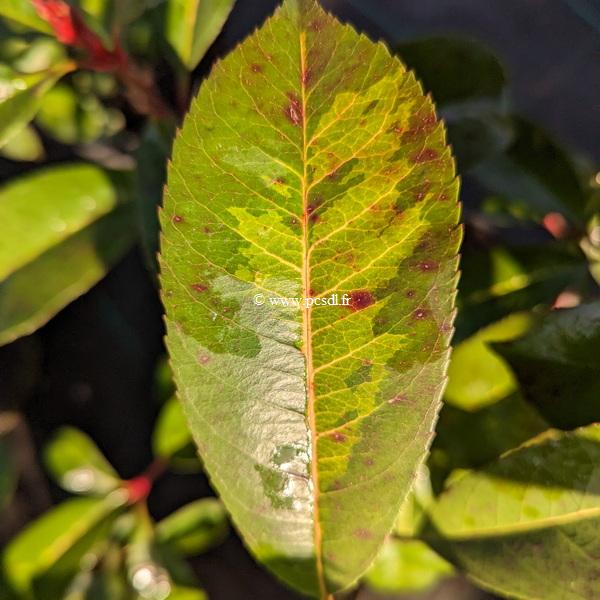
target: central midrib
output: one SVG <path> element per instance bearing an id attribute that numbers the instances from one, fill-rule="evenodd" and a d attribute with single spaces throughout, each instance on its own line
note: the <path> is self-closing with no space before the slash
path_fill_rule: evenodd
<path id="1" fill-rule="evenodd" d="M 314 375 L 312 343 L 311 309 L 304 301 L 303 320 L 303 348 L 305 356 L 306 366 L 307 396 L 307 415 L 311 447 L 310 455 L 313 503 L 313 530 L 316 566 L 320 595 L 322 599 L 334 598 L 327 593 L 323 568 L 322 551 L 322 534 L 320 525 L 318 500 L 319 490 L 319 479 L 317 457 L 317 445 L 314 384 Z M 306 56 L 306 32 L 300 31 L 300 69 L 302 116 L 302 147 L 303 175 L 301 179 L 303 211 L 303 253 L 302 280 L 303 298 L 311 296 L 311 285 L 309 259 L 309 204 L 307 124 L 307 109 L 306 76 L 307 71 Z"/>

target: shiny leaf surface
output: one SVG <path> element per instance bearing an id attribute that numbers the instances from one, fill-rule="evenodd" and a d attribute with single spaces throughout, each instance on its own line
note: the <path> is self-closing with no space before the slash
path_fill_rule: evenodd
<path id="1" fill-rule="evenodd" d="M 600 425 L 593 425 L 570 433 L 549 432 L 503 457 L 485 469 L 462 477 L 443 494 L 431 512 L 433 526 L 443 538 L 439 547 L 444 554 L 481 584 L 509 597 L 551 600 L 587 600 L 595 596 L 600 575 L 600 539 L 597 534 L 600 521 Z"/>
<path id="2" fill-rule="evenodd" d="M 47 470 L 53 475 L 60 485 L 69 491 L 77 493 L 106 493 L 116 488 L 119 484 L 119 477 L 95 444 L 92 439 L 77 429 L 70 427 L 63 427 L 55 435 L 44 450 L 44 458 Z"/>
<path id="3" fill-rule="evenodd" d="M 168 344 L 176 381 L 194 436 L 213 482 L 254 554 L 288 583 L 309 594 L 323 597 L 354 582 L 368 567 L 391 528 L 429 444 L 445 377 L 452 324 L 459 240 L 457 182 L 443 128 L 416 80 L 386 49 L 338 22 L 308 0 L 288 0 L 273 18 L 218 65 L 203 86 L 175 144 L 162 219 L 162 292 L 167 314 Z M 333 298 L 341 304 L 316 306 L 276 304 L 289 297 Z"/>
<path id="4" fill-rule="evenodd" d="M 600 396 L 598 392 L 598 349 L 600 345 L 600 302 L 595 302 L 574 308 L 554 311 L 545 317 L 538 328 L 521 338 L 512 342 L 496 345 L 496 350 L 507 359 L 522 383 L 524 394 L 550 423 L 561 428 L 571 428 L 600 420 Z"/>

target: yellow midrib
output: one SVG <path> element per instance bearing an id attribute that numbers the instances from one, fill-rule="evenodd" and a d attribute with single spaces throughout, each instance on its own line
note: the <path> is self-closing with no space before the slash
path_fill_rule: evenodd
<path id="1" fill-rule="evenodd" d="M 323 568 L 322 551 L 322 535 L 319 518 L 318 496 L 319 492 L 319 479 L 317 457 L 317 445 L 314 384 L 314 376 L 312 344 L 311 307 L 305 307 L 303 313 L 303 346 L 306 363 L 307 393 L 307 414 L 311 443 L 311 477 L 313 485 L 313 527 L 316 567 L 321 598 L 325 600 L 334 598 L 327 593 Z M 305 298 L 309 296 L 311 287 L 309 259 L 309 233 L 308 194 L 309 190 L 308 179 L 307 109 L 307 99 L 305 79 L 304 75 L 307 71 L 306 56 L 306 33 L 302 31 L 300 35 L 300 54 L 301 62 L 300 69 L 302 116 L 302 127 L 303 175 L 301 180 L 303 209 L 303 251 L 302 282 L 303 294 Z"/>

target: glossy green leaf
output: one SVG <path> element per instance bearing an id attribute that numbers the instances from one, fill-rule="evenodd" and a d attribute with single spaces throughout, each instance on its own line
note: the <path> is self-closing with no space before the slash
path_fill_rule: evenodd
<path id="1" fill-rule="evenodd" d="M 46 33 L 51 33 L 51 29 L 47 22 L 40 18 L 37 13 L 30 0 L 3 0 L 0 3 L 0 17 L 3 17 L 30 28 Z"/>
<path id="2" fill-rule="evenodd" d="M 24 161 L 33 162 L 38 161 L 44 157 L 44 148 L 40 138 L 34 128 L 30 126 L 26 126 L 11 138 L 0 150 L 0 155 L 11 160 L 18 161 Z"/>
<path id="3" fill-rule="evenodd" d="M 512 313 L 533 309 L 541 305 L 551 307 L 560 293 L 567 288 L 585 290 L 589 277 L 582 255 L 573 244 L 554 242 L 537 246 L 528 245 L 512 247 L 498 246 L 486 251 L 471 252 L 463 256 L 461 263 L 461 285 L 458 299 L 459 309 L 456 325 L 455 343 L 471 336 L 481 328 L 502 319 Z"/>
<path id="4" fill-rule="evenodd" d="M 503 67 L 492 51 L 477 41 L 466 38 L 438 36 L 400 43 L 398 47 L 399 54 L 408 67 L 414 70 L 421 80 L 426 90 L 431 92 L 436 102 L 440 105 L 483 99 L 499 99 L 503 94 L 507 82 Z"/>
<path id="5" fill-rule="evenodd" d="M 191 503 L 179 509 L 158 523 L 156 530 L 157 539 L 160 543 L 169 545 L 185 556 L 197 555 L 222 542 L 228 533 L 229 528 L 226 514 L 221 502 L 212 498 L 206 498 Z"/>
<path id="6" fill-rule="evenodd" d="M 600 420 L 600 397 L 597 386 L 598 378 L 598 349 L 600 345 L 600 301 L 569 309 L 555 310 L 542 320 L 539 327 L 524 337 L 509 343 L 495 345 L 496 350 L 508 360 L 523 385 L 524 394 L 553 425 L 568 429 Z"/>
<path id="7" fill-rule="evenodd" d="M 369 587 L 381 593 L 394 594 L 424 591 L 437 583 L 443 578 L 452 574 L 454 569 L 449 563 L 424 543 L 418 540 L 403 540 L 391 538 L 384 545 L 380 554 L 366 576 L 366 582 Z"/>
<path id="8" fill-rule="evenodd" d="M 219 65 L 202 87 L 175 145 L 162 218 L 162 285 L 171 358 L 180 397 L 209 475 L 254 554 L 286 581 L 308 594 L 324 596 L 353 583 L 368 567 L 391 528 L 429 444 L 445 376 L 452 324 L 459 240 L 457 185 L 452 158 L 432 105 L 416 81 L 388 51 L 335 20 L 310 0 L 288 0 L 272 19 Z M 281 298 L 316 297 L 334 302 L 336 293 L 339 305 L 283 305 Z"/>
<path id="9" fill-rule="evenodd" d="M 432 524 L 444 540 L 438 542 L 443 553 L 478 582 L 506 596 L 534 600 L 588 600 L 595 596 L 600 573 L 598 529 L 600 525 L 600 491 L 598 476 L 600 460 L 600 425 L 593 425 L 570 433 L 549 432 L 503 457 L 485 469 L 462 477 L 443 494 L 431 511 Z"/>
<path id="10" fill-rule="evenodd" d="M 107 274 L 109 270 L 131 247 L 134 241 L 134 231 L 129 207 L 123 206 L 63 241 L 0 282 L 0 345 L 6 344 L 22 336 L 31 334 L 71 302 L 87 291 Z"/>
<path id="11" fill-rule="evenodd" d="M 71 63 L 64 63 L 52 69 L 38 74 L 19 74 L 0 65 L 0 147 L 4 146 L 28 124 L 34 117 L 39 109 L 43 97 L 62 76 L 72 69 Z"/>
<path id="12" fill-rule="evenodd" d="M 120 205 L 121 179 L 93 166 L 81 164 L 48 168 L 28 175 L 8 184 L 0 190 L 0 219 L 4 226 L 4 234 L 0 242 L 0 344 L 7 343 L 38 328 L 67 304 L 95 284 L 132 244 L 134 234 L 129 207 Z"/>
<path id="13" fill-rule="evenodd" d="M 448 373 L 449 379 L 445 394 L 445 401 L 454 406 L 468 410 L 476 410 L 500 400 L 517 390 L 518 384 L 510 368 L 502 358 L 488 345 L 492 342 L 501 342 L 511 340 L 521 336 L 530 329 L 534 321 L 534 317 L 527 313 L 517 313 L 488 326 L 455 347 L 452 356 Z"/>
<path id="14" fill-rule="evenodd" d="M 155 455 L 172 460 L 184 459 L 190 454 L 188 450 L 193 444 L 192 436 L 180 402 L 174 396 L 166 402 L 161 411 L 158 418 L 153 435 L 153 450 Z"/>
<path id="15" fill-rule="evenodd" d="M 184 67 L 191 71 L 195 68 L 219 34 L 235 3 L 235 0 L 167 0 L 166 4 L 165 25 L 165 35 Z"/>
<path id="16" fill-rule="evenodd" d="M 9 584 L 18 592 L 28 597 L 32 596 L 37 600 L 61 597 L 71 579 L 78 568 L 81 559 L 97 540 L 106 533 L 111 520 L 127 498 L 116 493 L 106 498 L 78 498 L 67 501 L 48 512 L 31 524 L 8 545 L 3 556 L 3 564 Z M 44 590 L 44 595 L 40 595 L 39 590 Z"/>
<path id="17" fill-rule="evenodd" d="M 549 425 L 541 416 L 532 405 L 525 400 L 520 393 L 515 393 L 477 410 L 470 409 L 466 410 L 447 404 L 443 406 L 436 428 L 436 435 L 429 459 L 429 464 L 433 488 L 438 492 L 443 488 L 448 476 L 455 470 L 478 468 L 496 459 L 501 455 L 548 429 Z"/>
<path id="18" fill-rule="evenodd" d="M 119 484 L 119 477 L 95 444 L 86 434 L 72 427 L 62 427 L 44 449 L 44 459 L 46 467 L 62 487 L 74 493 L 97 493 L 104 494 L 116 488 Z"/>

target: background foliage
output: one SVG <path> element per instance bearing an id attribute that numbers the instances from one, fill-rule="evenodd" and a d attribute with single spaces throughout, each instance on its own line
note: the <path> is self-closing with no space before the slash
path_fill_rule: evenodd
<path id="1" fill-rule="evenodd" d="M 163 358 L 161 312 L 156 293 L 157 205 L 160 200 L 172 138 L 192 95 L 216 58 L 266 17 L 272 5 L 222 1 L 153 0 L 60 2 L 8 0 L 0 4 L 0 217 L 5 229 L 0 244 L 0 535 L 3 545 L 0 598 L 182 598 L 227 597 L 294 598 L 254 566 L 231 531 L 223 509 L 204 479 Z M 462 179 L 466 237 L 461 264 L 462 276 L 450 379 L 427 468 L 421 473 L 380 556 L 361 582 L 357 597 L 428 593 L 464 598 L 481 593 L 465 585 L 458 572 L 502 597 L 590 600 L 598 570 L 599 460 L 597 350 L 600 339 L 600 241 L 598 164 L 561 146 L 537 121 L 514 110 L 508 71 L 490 49 L 471 39 L 442 35 L 440 25 L 420 36 L 383 3 L 355 1 L 325 3 L 358 26 L 386 39 L 432 94 L 446 123 Z M 591 30 L 600 23 L 592 3 L 569 1 Z M 572 112 L 557 111 L 548 122 L 569 124 L 563 138 L 575 142 Z M 590 139 L 584 130 L 579 137 L 591 156 Z M 556 14 L 569 9 L 547 1 Z M 509 74 L 523 78 L 518 67 Z"/>

